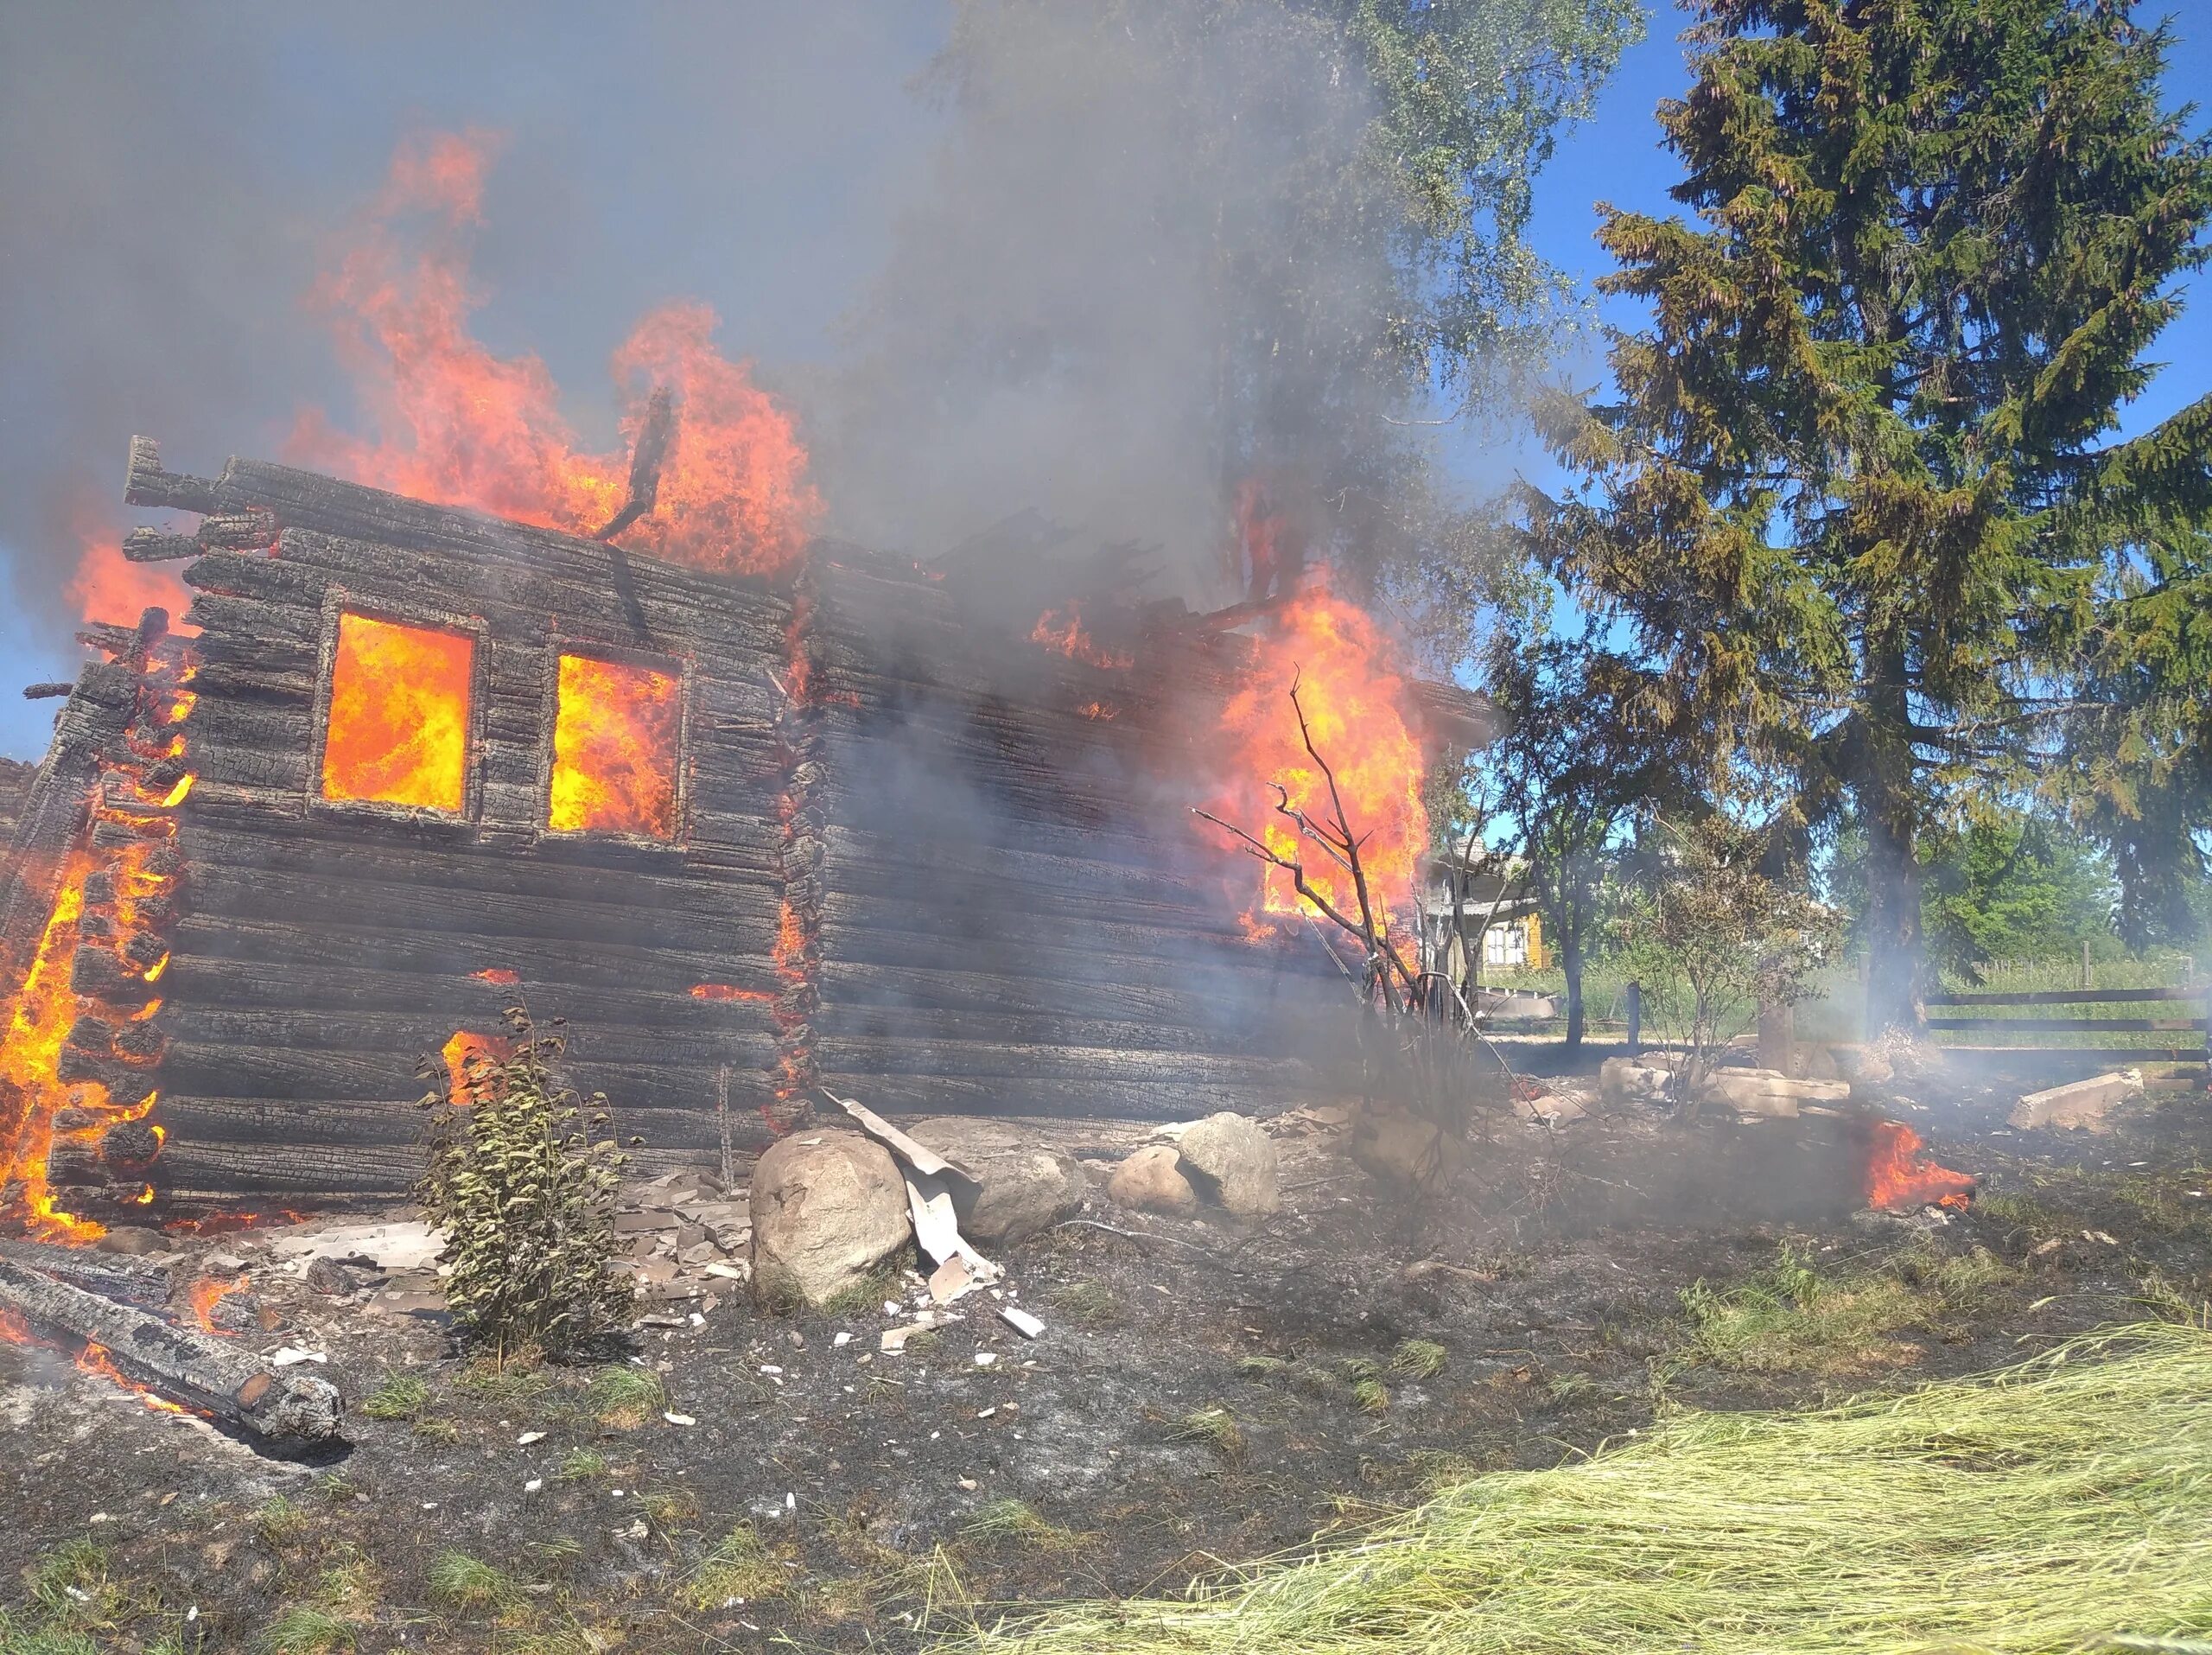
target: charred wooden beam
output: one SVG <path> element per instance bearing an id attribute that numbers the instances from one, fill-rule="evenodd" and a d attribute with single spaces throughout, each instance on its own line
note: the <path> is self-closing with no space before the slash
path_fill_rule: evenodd
<path id="1" fill-rule="evenodd" d="M 633 452 L 626 500 L 616 516 L 593 538 L 603 542 L 608 541 L 655 508 L 662 468 L 674 433 L 675 414 L 672 392 L 665 386 L 653 389 Z"/>
<path id="2" fill-rule="evenodd" d="M 342 1400 L 336 1386 L 316 1376 L 277 1370 L 241 1347 L 175 1325 L 150 1311 L 113 1301 L 10 1258 L 0 1257 L 0 1304 L 32 1324 L 103 1348 L 125 1376 L 265 1438 L 308 1444 L 329 1442 L 338 1436 L 342 1420 Z"/>
<path id="3" fill-rule="evenodd" d="M 70 681 L 46 681 L 26 685 L 22 692 L 26 700 L 35 700 L 58 698 L 68 696 L 75 686 Z"/>

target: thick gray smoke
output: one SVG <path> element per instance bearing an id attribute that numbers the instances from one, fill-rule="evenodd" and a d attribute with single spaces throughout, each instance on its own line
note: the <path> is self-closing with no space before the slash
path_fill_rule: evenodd
<path id="1" fill-rule="evenodd" d="M 1370 386 L 1391 276 L 1381 240 L 1351 221 L 1380 206 L 1360 199 L 1357 161 L 1371 110 L 1364 84 L 1338 29 L 1276 4 L 1164 6 L 1053 0 L 971 6 L 927 87 L 952 120 L 919 197 L 900 215 L 888 262 L 872 285 L 820 398 L 817 444 L 834 511 L 851 538 L 931 554 L 1025 505 L 1097 542 L 1126 539 L 1160 545 L 1171 581 L 1200 599 L 1230 542 L 1234 483 L 1262 473 L 1331 478 L 1345 448 L 1373 442 L 1376 406 L 1344 404 L 1345 386 Z"/>
<path id="2" fill-rule="evenodd" d="M 1402 379 L 1376 332 L 1392 209 L 1358 162 L 1370 99 L 1337 26 L 1271 0 L 875 3 L 304 7 L 255 0 L 211 9 L 0 1 L 0 548 L 16 602 L 1 635 L 0 753 L 41 751 L 51 707 L 16 699 L 18 683 L 69 672 L 70 576 L 86 541 L 135 525 L 118 499 L 126 438 L 155 435 L 172 468 L 207 471 L 232 452 L 276 456 L 302 408 L 361 423 L 324 322 L 305 302 L 405 137 L 486 128 L 503 134 L 474 255 L 477 334 L 501 356 L 542 355 L 587 442 L 615 444 L 607 356 L 639 315 L 667 298 L 702 298 L 721 315 L 721 345 L 797 406 L 835 534 L 930 557 L 1028 506 L 1070 531 L 1071 549 L 1126 538 L 1160 548 L 1165 592 L 1201 602 L 1232 595 L 1236 484 L 1265 478 L 1268 507 L 1355 538 L 1389 490 L 1373 460 Z"/>

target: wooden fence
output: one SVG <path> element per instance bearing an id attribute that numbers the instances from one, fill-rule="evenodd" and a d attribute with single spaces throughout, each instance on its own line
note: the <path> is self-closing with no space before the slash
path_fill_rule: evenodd
<path id="1" fill-rule="evenodd" d="M 2195 1014 L 2188 1016 L 2056 1015 L 1929 1016 L 1926 1024 L 1931 1032 L 2025 1034 L 2171 1034 L 2171 1041 L 2133 1046 L 2072 1045 L 2052 1041 L 1972 1049 L 2010 1055 L 2083 1055 L 2115 1063 L 2202 1063 L 2212 1075 L 2212 990 L 2194 986 L 2180 988 L 2144 988 L 1936 993 L 1925 996 L 1928 1008 L 2017 1007 L 2093 1007 L 2122 1004 L 2188 1006 Z"/>

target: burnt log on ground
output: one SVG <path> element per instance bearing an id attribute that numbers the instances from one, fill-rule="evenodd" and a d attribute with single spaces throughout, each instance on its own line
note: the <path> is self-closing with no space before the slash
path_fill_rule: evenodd
<path id="1" fill-rule="evenodd" d="M 337 1438 L 342 1423 L 343 1402 L 337 1387 L 320 1376 L 277 1369 L 237 1344 L 176 1326 L 158 1314 L 86 1290 L 9 1257 L 0 1257 L 0 1306 L 32 1325 L 102 1348 L 124 1376 L 152 1387 L 162 1395 L 272 1441 L 311 1445 L 327 1443 Z"/>

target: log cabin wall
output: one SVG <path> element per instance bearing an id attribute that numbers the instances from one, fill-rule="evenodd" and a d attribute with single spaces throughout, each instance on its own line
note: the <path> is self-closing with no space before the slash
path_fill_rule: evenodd
<path id="1" fill-rule="evenodd" d="M 819 544 L 789 587 L 701 573 L 608 545 L 238 459 L 213 481 L 168 473 L 144 440 L 133 442 L 127 500 L 200 515 L 195 534 L 137 532 L 126 556 L 182 563 L 195 639 L 185 760 L 195 780 L 169 815 L 183 874 L 160 985 L 120 984 L 161 1007 L 132 1033 L 136 1083 L 158 1079 L 163 1145 L 152 1175 L 166 1203 L 303 1204 L 404 1191 L 420 1173 L 419 1064 L 459 1029 L 497 1035 L 501 1008 L 518 989 L 537 1020 L 566 1019 L 570 1079 L 606 1095 L 645 1171 L 755 1149 L 799 1118 L 820 1084 L 887 1110 L 1158 1118 L 1276 1108 L 1318 1086 L 1297 1039 L 1337 1023 L 1348 996 L 1319 946 L 1255 947 L 1235 919 L 1243 901 L 1159 778 L 1174 775 L 1179 708 L 1160 687 L 1213 706 L 1233 675 L 1236 640 L 1170 633 L 1129 672 L 1073 661 L 966 614 L 928 570 L 850 548 Z M 340 618 L 346 614 L 471 640 L 466 782 L 453 812 L 330 800 L 321 766 Z M 557 659 L 567 652 L 682 674 L 679 802 L 671 837 L 554 832 L 548 818 Z M 22 888 L 27 841 L 60 845 L 137 691 L 125 666 L 85 668 L 19 830 L 0 920 L 24 932 L 43 915 L 51 892 Z"/>
<path id="2" fill-rule="evenodd" d="M 413 501 L 283 468 L 235 461 L 214 483 L 163 474 L 149 448 L 134 451 L 130 501 L 209 512 L 208 524 L 261 520 L 266 545 L 216 544 L 205 525 L 183 576 L 197 595 L 187 619 L 200 628 L 188 754 L 198 779 L 181 812 L 188 911 L 171 933 L 158 1117 L 169 1133 L 159 1180 L 170 1198 L 316 1200 L 404 1189 L 420 1172 L 417 1062 L 461 1028 L 498 1034 L 502 1003 L 518 987 L 537 1020 L 567 1018 L 570 1079 L 584 1092 L 605 1091 L 647 1168 L 718 1154 L 724 1098 L 741 1148 L 764 1141 L 776 1049 L 774 947 L 780 899 L 772 683 L 791 613 L 786 597 L 601 544 Z M 476 640 L 467 805 L 454 816 L 325 801 L 315 762 L 339 612 L 463 629 Z M 546 828 L 551 673 L 565 649 L 679 668 L 684 702 L 680 823 L 671 842 L 555 833 Z"/>
<path id="3" fill-rule="evenodd" d="M 927 572 L 891 559 L 828 554 L 810 572 L 809 676 L 824 782 L 819 994 L 813 1053 L 823 1085 L 887 1110 L 1173 1120 L 1225 1109 L 1269 1113 L 1319 1087 L 1301 1042 L 1342 1020 L 1350 996 L 1319 946 L 1300 938 L 1287 948 L 1250 941 L 1236 917 L 1257 885 L 1249 864 L 1207 850 L 1187 814 L 1189 766 L 1172 751 L 1182 712 L 1163 691 L 1178 688 L 1210 719 L 1224 697 L 1217 640 L 1154 637 L 1122 669 L 1096 666 L 1039 646 L 1023 633 L 988 635 Z"/>

